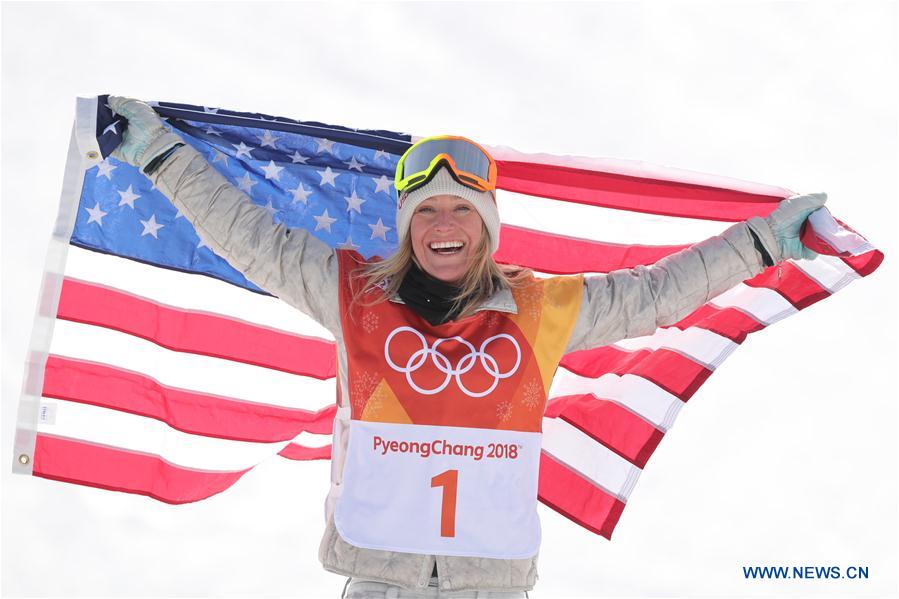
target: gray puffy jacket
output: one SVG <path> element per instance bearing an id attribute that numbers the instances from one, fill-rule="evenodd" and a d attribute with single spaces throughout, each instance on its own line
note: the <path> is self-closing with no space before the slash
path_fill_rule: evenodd
<path id="1" fill-rule="evenodd" d="M 149 178 L 194 225 L 203 242 L 251 281 L 319 322 L 336 337 L 339 389 L 348 390 L 345 341 L 338 311 L 337 258 L 334 250 L 304 230 L 273 224 L 269 211 L 253 204 L 244 193 L 232 186 L 191 146 L 179 147 Z M 763 219 L 755 217 L 730 227 L 723 233 L 661 260 L 654 265 L 585 277 L 582 305 L 567 351 L 607 345 L 622 339 L 652 334 L 657 327 L 674 324 L 710 299 L 764 270 L 761 256 L 755 248 L 750 229 L 754 231 L 775 261 L 780 255 L 772 231 Z M 326 501 L 326 527 L 318 556 L 327 571 L 419 589 L 427 586 L 436 562 L 441 591 L 471 590 L 528 591 L 535 585 L 537 557 L 513 560 L 411 554 L 354 547 L 342 539 L 334 526 L 333 511 L 340 489 L 349 425 L 349 399 L 343 390 L 334 423 L 331 490 Z M 504 289 L 479 306 L 479 310 L 517 311 L 511 293 Z"/>

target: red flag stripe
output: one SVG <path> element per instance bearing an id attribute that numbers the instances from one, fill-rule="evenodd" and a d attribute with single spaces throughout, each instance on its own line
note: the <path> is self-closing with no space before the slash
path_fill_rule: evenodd
<path id="1" fill-rule="evenodd" d="M 661 215 L 733 222 L 745 220 L 753 216 L 764 216 L 770 213 L 785 196 L 773 196 L 689 183 L 639 177 L 558 165 L 497 159 L 497 187 L 508 191 L 597 206 Z"/>
<path id="2" fill-rule="evenodd" d="M 878 268 L 884 258 L 884 254 L 878 250 L 858 255 L 859 256 L 842 257 L 842 260 L 862 277 L 866 276 Z"/>
<path id="3" fill-rule="evenodd" d="M 225 439 L 258 442 L 275 442 L 293 439 L 303 431 L 319 434 L 331 434 L 335 405 L 316 412 L 262 404 L 166 386 L 149 376 L 115 367 L 61 356 L 49 355 L 45 370 L 43 394 L 49 397 L 104 407 L 160 420 L 175 429 L 188 433 Z"/>
<path id="4" fill-rule="evenodd" d="M 748 334 L 766 328 L 763 324 L 758 322 L 748 314 L 735 308 L 728 308 L 722 309 L 706 304 L 701 307 L 674 325 L 682 330 L 688 327 L 693 326 L 704 328 L 729 339 L 738 344 L 742 343 Z"/>
<path id="5" fill-rule="evenodd" d="M 215 472 L 192 469 L 174 465 L 158 456 L 42 433 L 38 433 L 36 440 L 33 468 L 33 475 L 55 480 L 112 490 L 145 495 L 167 503 L 180 504 L 201 500 L 221 492 L 233 485 L 248 469 L 232 472 Z"/>
<path id="6" fill-rule="evenodd" d="M 336 359 L 333 342 L 317 338 L 301 336 L 224 316 L 168 306 L 117 289 L 66 277 L 63 283 L 57 316 L 61 319 L 104 327 L 139 337 L 171 350 L 225 359 L 321 379 L 335 377 Z"/>
<path id="7" fill-rule="evenodd" d="M 290 443 L 278 454 L 287 459 L 303 461 L 308 460 L 331 459 L 331 445 L 327 445 L 320 447 L 308 447 L 295 443 Z"/>
<path id="8" fill-rule="evenodd" d="M 686 401 L 710 375 L 712 371 L 686 356 L 672 350 L 661 348 L 656 350 L 644 349 L 636 351 L 627 351 L 615 346 L 605 346 L 598 348 L 573 352 L 565 355 L 560 363 L 561 366 L 581 376 L 596 378 L 608 373 L 613 373 L 618 375 L 629 374 L 642 377 L 652 382 L 666 391 Z"/>
<path id="9" fill-rule="evenodd" d="M 788 261 L 781 262 L 779 267 L 770 267 L 755 277 L 744 282 L 747 285 L 752 287 L 773 289 L 785 298 L 797 309 L 802 309 L 831 295 L 829 291 L 808 276 L 794 264 Z"/>
<path id="10" fill-rule="evenodd" d="M 612 496 L 559 462 L 545 452 L 541 452 L 538 499 L 549 507 L 591 531 L 609 539 L 625 505 L 625 503 Z"/>
<path id="11" fill-rule="evenodd" d="M 493 258 L 500 263 L 513 264 L 552 274 L 575 274 L 585 272 L 608 272 L 618 269 L 651 264 L 668 255 L 689 247 L 689 245 L 646 246 L 617 244 L 547 233 L 510 225 L 501 225 L 500 246 Z"/>
<path id="12" fill-rule="evenodd" d="M 614 401 L 600 399 L 588 394 L 557 397 L 548 402 L 545 414 L 546 418 L 559 417 L 580 430 L 618 455 L 642 469 L 664 434 L 649 422 Z"/>

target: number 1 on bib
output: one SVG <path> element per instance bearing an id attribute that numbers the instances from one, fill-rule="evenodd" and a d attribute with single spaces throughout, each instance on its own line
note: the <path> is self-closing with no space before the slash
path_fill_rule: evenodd
<path id="1" fill-rule="evenodd" d="M 458 470 L 452 469 L 435 476 L 431 480 L 431 487 L 443 487 L 442 498 L 441 521 L 441 537 L 455 537 L 455 516 L 458 474 Z"/>

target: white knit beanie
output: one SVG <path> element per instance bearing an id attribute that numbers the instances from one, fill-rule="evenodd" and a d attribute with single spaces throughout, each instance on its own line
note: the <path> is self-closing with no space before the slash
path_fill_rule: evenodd
<path id="1" fill-rule="evenodd" d="M 452 195 L 463 198 L 471 203 L 478 212 L 486 226 L 491 245 L 491 255 L 499 248 L 499 237 L 500 223 L 498 211 L 494 194 L 488 191 L 482 192 L 463 185 L 456 181 L 444 165 L 427 184 L 399 197 L 396 221 L 398 238 L 401 246 L 409 232 L 411 219 L 417 207 L 425 200 L 431 197 L 441 195 Z"/>

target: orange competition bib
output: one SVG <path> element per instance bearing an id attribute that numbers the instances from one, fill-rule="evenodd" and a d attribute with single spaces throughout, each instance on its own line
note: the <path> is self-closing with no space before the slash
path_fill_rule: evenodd
<path id="1" fill-rule="evenodd" d="M 518 314 L 484 310 L 458 321 L 433 326 L 404 305 L 387 300 L 368 307 L 352 302 L 353 293 L 362 283 L 349 275 L 362 261 L 355 252 L 339 251 L 341 315 L 346 347 L 351 418 L 341 494 L 335 507 L 335 524 L 340 535 L 354 546 L 412 553 L 516 559 L 536 555 L 540 542 L 540 525 L 536 509 L 542 418 L 548 389 L 579 312 L 583 284 L 581 276 L 535 279 L 522 289 L 513 290 Z M 367 302 L 382 291 L 376 288 L 362 299 Z"/>

